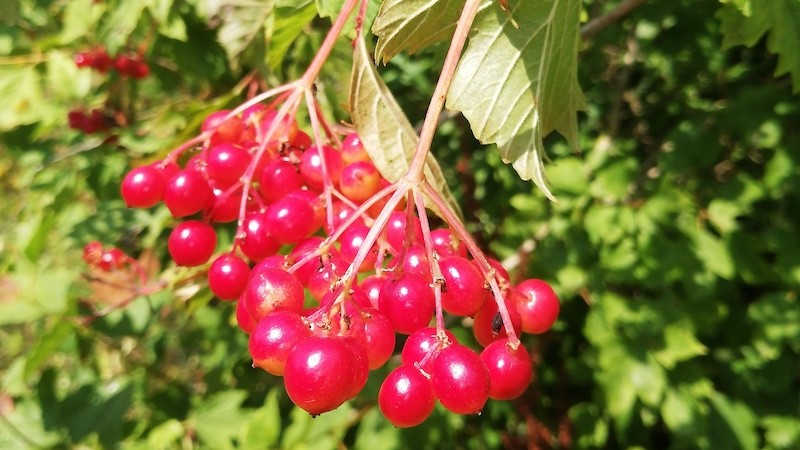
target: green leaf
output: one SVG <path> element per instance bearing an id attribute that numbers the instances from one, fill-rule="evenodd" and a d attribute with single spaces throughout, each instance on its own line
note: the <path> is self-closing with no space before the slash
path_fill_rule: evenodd
<path id="1" fill-rule="evenodd" d="M 552 195 L 546 185 L 543 167 L 543 137 L 554 130 L 565 136 L 573 149 L 578 146 L 576 111 L 584 109 L 585 100 L 577 82 L 577 52 L 579 44 L 579 17 L 581 4 L 579 0 L 518 0 L 509 2 L 510 13 L 519 25 L 519 29 L 514 28 L 506 14 L 497 7 L 488 8 L 479 13 L 473 26 L 474 32 L 460 62 L 447 98 L 447 108 L 462 111 L 469 122 L 476 137 L 483 143 L 497 143 L 503 161 L 512 164 L 522 179 L 531 180 L 552 199 Z"/>
<path id="2" fill-rule="evenodd" d="M 267 54 L 267 63 L 272 71 L 277 71 L 283 63 L 287 52 L 296 39 L 318 14 L 312 0 L 306 0 L 302 3 L 293 2 L 285 6 L 280 4 L 276 5 L 273 23 L 271 27 L 269 39 L 269 50 Z"/>
<path id="3" fill-rule="evenodd" d="M 403 50 L 413 54 L 434 43 L 450 38 L 453 34 L 460 12 L 464 5 L 464 0 L 387 0 L 382 3 L 372 28 L 372 32 L 378 37 L 375 52 L 375 58 L 385 64 L 397 54 Z"/>
<path id="4" fill-rule="evenodd" d="M 101 39 L 105 44 L 110 54 L 114 54 L 126 45 L 129 37 L 136 27 L 145 9 L 145 0 L 130 0 L 120 3 L 118 7 L 113 8 L 110 17 L 104 18 L 101 22 L 100 33 Z"/>
<path id="5" fill-rule="evenodd" d="M 272 13 L 275 5 L 274 0 L 206 0 L 206 14 L 221 22 L 218 32 L 218 39 L 225 51 L 232 67 L 237 68 L 239 58 L 248 46 L 261 35 L 265 34 L 265 23 Z"/>
<path id="6" fill-rule="evenodd" d="M 240 390 L 228 390 L 220 392 L 199 405 L 193 418 L 194 425 L 198 435 L 208 447 L 221 449 L 233 448 L 233 439 L 237 437 L 243 424 L 240 406 L 247 396 L 247 392 Z"/>
<path id="7" fill-rule="evenodd" d="M 746 450 L 754 449 L 758 448 L 758 434 L 756 431 L 756 417 L 752 410 L 745 405 L 735 401 L 729 400 L 725 395 L 715 392 L 710 397 L 711 403 L 737 441 L 741 449 Z"/>
<path id="8" fill-rule="evenodd" d="M 728 4 L 720 9 L 717 16 L 721 21 L 721 31 L 723 35 L 723 48 L 728 48 L 739 45 L 751 47 L 764 35 L 768 33 L 767 48 L 772 53 L 778 55 L 778 62 L 775 72 L 775 77 L 787 74 L 791 76 L 794 93 L 800 92 L 800 55 L 797 51 L 800 46 L 800 28 L 797 23 L 800 18 L 800 3 L 796 0 L 751 0 L 746 3 L 751 13 L 748 17 L 745 9 L 736 4 Z"/>
<path id="9" fill-rule="evenodd" d="M 355 48 L 349 100 L 351 117 L 366 150 L 376 167 L 385 178 L 391 182 L 396 182 L 407 173 L 411 159 L 417 147 L 419 138 L 390 91 L 379 76 L 367 49 L 364 39 L 358 39 Z M 441 196 L 456 213 L 460 214 L 459 206 L 448 187 L 443 173 L 434 156 L 430 152 L 426 160 L 425 177 Z"/>
<path id="10" fill-rule="evenodd" d="M 774 448 L 779 448 L 783 449 L 796 448 L 800 447 L 800 420 L 798 417 L 778 416 L 767 416 L 760 421 L 766 430 L 765 435 L 766 441 Z"/>
<path id="11" fill-rule="evenodd" d="M 40 76 L 32 65 L 22 67 L 0 67 L 0 131 L 6 131 L 21 125 L 34 123 L 41 119 L 43 112 L 44 97 L 42 92 Z"/>
<path id="12" fill-rule="evenodd" d="M 708 348 L 697 340 L 693 331 L 685 324 L 669 324 L 664 330 L 665 348 L 654 353 L 653 355 L 658 362 L 668 369 L 672 369 L 678 362 L 687 360 L 700 355 L 706 354 Z"/>

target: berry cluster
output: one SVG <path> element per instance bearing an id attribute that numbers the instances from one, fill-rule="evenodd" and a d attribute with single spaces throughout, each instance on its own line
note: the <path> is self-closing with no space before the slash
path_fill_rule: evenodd
<path id="1" fill-rule="evenodd" d="M 407 336 L 401 352 L 402 364 L 385 379 L 379 393 L 378 406 L 390 422 L 399 427 L 417 426 L 430 415 L 437 401 L 450 411 L 462 414 L 480 413 L 488 398 L 504 400 L 520 396 L 531 381 L 532 363 L 518 336 L 523 332 L 536 334 L 546 332 L 557 319 L 560 304 L 549 284 L 533 278 L 513 286 L 503 267 L 466 243 L 463 228 L 442 227 L 431 231 L 424 208 L 409 194 L 407 203 L 386 199 L 393 186 L 381 176 L 355 133 L 341 139 L 325 128 L 327 141 L 320 144 L 321 129 L 314 129 L 315 140 L 299 128 L 293 117 L 257 103 L 240 111 L 219 111 L 206 118 L 200 136 L 173 151 L 164 160 L 129 171 L 120 187 L 127 206 L 146 208 L 163 202 L 176 219 L 182 219 L 169 234 L 168 251 L 175 263 L 184 267 L 208 264 L 208 286 L 219 299 L 236 302 L 236 318 L 241 329 L 248 334 L 253 365 L 282 378 L 291 401 L 314 415 L 330 411 L 360 393 L 371 371 L 384 365 L 395 351 L 397 333 Z M 480 354 L 459 342 L 445 328 L 442 313 L 471 318 L 476 342 L 485 347 Z M 233 247 L 217 255 L 216 224 L 238 221 Z"/>
<path id="2" fill-rule="evenodd" d="M 101 109 L 93 109 L 88 112 L 81 108 L 68 111 L 68 123 L 70 128 L 75 129 L 87 134 L 93 134 L 107 131 L 117 124 L 107 115 Z"/>
<path id="3" fill-rule="evenodd" d="M 114 68 L 122 77 L 130 77 L 136 79 L 141 79 L 147 77 L 150 72 L 150 68 L 142 54 L 134 52 L 124 52 L 112 58 L 104 47 L 95 47 L 95 48 L 77 53 L 74 58 L 76 65 L 80 68 L 89 67 L 101 73 L 105 73 Z"/>
<path id="4" fill-rule="evenodd" d="M 105 248 L 101 242 L 97 241 L 92 241 L 85 245 L 83 251 L 83 261 L 90 267 L 99 269 L 105 272 L 109 272 L 122 269 L 135 261 L 120 249 L 115 247 Z"/>

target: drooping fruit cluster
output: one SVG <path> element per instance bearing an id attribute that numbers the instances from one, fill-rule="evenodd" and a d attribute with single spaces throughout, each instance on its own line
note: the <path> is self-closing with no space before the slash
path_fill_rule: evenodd
<path id="1" fill-rule="evenodd" d="M 420 424 L 430 415 L 437 401 L 449 410 L 461 414 L 479 413 L 489 398 L 504 400 L 520 396 L 531 381 L 532 362 L 518 338 L 522 332 L 538 334 L 550 328 L 558 316 L 559 301 L 548 283 L 529 279 L 513 287 L 498 261 L 470 259 L 463 237 L 446 226 L 431 231 L 426 217 L 418 216 L 413 202 L 389 204 L 386 194 L 392 186 L 377 170 L 356 134 L 349 134 L 339 143 L 338 136 L 326 133 L 324 142 L 317 143 L 290 118 L 258 103 L 239 112 L 219 111 L 207 117 L 197 138 L 175 150 L 163 160 L 131 170 L 121 184 L 122 196 L 129 207 L 147 208 L 163 202 L 178 222 L 168 237 L 168 251 L 178 266 L 201 266 L 208 263 L 209 288 L 223 301 L 236 301 L 236 318 L 241 329 L 249 334 L 249 350 L 255 366 L 282 378 L 291 401 L 314 415 L 330 411 L 360 393 L 371 371 L 384 365 L 394 353 L 397 333 L 408 336 L 402 349 L 401 364 L 384 380 L 377 402 L 390 423 L 403 428 Z M 443 327 L 442 311 L 455 316 L 473 317 L 473 334 L 484 349 L 480 354 L 460 343 Z M 217 254 L 216 225 L 237 221 L 233 247 Z"/>

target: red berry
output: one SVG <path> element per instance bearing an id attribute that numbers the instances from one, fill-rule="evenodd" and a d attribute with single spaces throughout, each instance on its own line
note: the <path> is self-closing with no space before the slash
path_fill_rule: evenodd
<path id="1" fill-rule="evenodd" d="M 366 200 L 379 191 L 381 187 L 380 181 L 381 176 L 377 169 L 371 162 L 358 161 L 345 166 L 341 173 L 340 177 L 339 186 L 342 193 L 348 198 L 356 203 L 360 203 Z"/>
<path id="2" fill-rule="evenodd" d="M 536 334 L 540 334 L 549 330 L 557 319 L 560 308 L 560 304 L 557 296 L 550 285 L 545 281 L 537 279 L 528 279 L 518 284 L 515 289 L 521 295 L 517 297 L 516 307 L 522 319 L 522 331 L 527 333 Z"/>
<path id="3" fill-rule="evenodd" d="M 433 368 L 433 364 L 441 349 L 438 335 L 436 329 L 431 327 L 425 327 L 417 330 L 410 335 L 404 345 L 401 354 L 401 360 L 404 365 L 416 365 L 430 375 Z M 450 331 L 444 330 L 446 341 L 442 343 L 444 346 L 456 343 L 456 338 Z"/>
<path id="4" fill-rule="evenodd" d="M 302 310 L 304 299 L 304 290 L 298 279 L 292 274 L 283 270 L 273 269 L 265 269 L 250 277 L 245 290 L 244 297 L 248 311 L 255 321 L 259 321 L 274 310 L 290 310 L 299 314 Z"/>
<path id="5" fill-rule="evenodd" d="M 255 327 L 256 323 L 247 310 L 243 294 L 237 302 L 235 315 L 237 323 L 240 329 L 246 333 L 246 334 L 250 334 Z"/>
<path id="6" fill-rule="evenodd" d="M 397 332 L 404 334 L 410 334 L 419 329 L 427 326 L 431 319 L 434 311 L 434 298 L 433 293 L 427 281 L 419 275 L 413 274 L 405 274 L 398 279 L 386 281 L 380 293 L 379 308 L 391 321 Z"/>
<path id="7" fill-rule="evenodd" d="M 349 227 L 342 235 L 339 239 L 340 245 L 340 252 L 341 256 L 348 264 L 353 262 L 357 254 L 364 245 L 366 237 L 370 230 L 370 227 L 360 224 L 354 224 Z M 373 269 L 376 261 L 378 250 L 374 243 L 373 246 L 369 251 L 364 259 L 358 269 L 359 272 L 366 272 Z"/>
<path id="8" fill-rule="evenodd" d="M 463 242 L 453 235 L 450 229 L 440 228 L 431 231 L 431 237 L 433 248 L 440 257 L 455 256 L 467 257 L 467 249 Z"/>
<path id="9" fill-rule="evenodd" d="M 309 235 L 313 230 L 315 213 L 311 205 L 297 198 L 283 198 L 270 206 L 267 211 L 267 223 L 270 234 L 282 243 L 295 243 L 299 242 Z"/>
<path id="10" fill-rule="evenodd" d="M 304 179 L 300 174 L 297 167 L 289 161 L 281 159 L 275 159 L 265 166 L 263 171 L 261 172 L 259 190 L 265 202 L 269 204 L 273 203 L 284 197 L 288 193 L 301 188 L 304 184 Z"/>
<path id="11" fill-rule="evenodd" d="M 238 187 L 233 190 L 216 188 L 212 189 L 212 195 L 207 207 L 206 212 L 211 220 L 215 222 L 222 223 L 232 222 L 238 218 L 241 205 L 242 194 L 241 187 Z"/>
<path id="12" fill-rule="evenodd" d="M 239 245 L 242 251 L 251 261 L 258 262 L 269 256 L 276 254 L 280 248 L 280 243 L 269 234 L 267 216 L 265 213 L 249 213 L 245 218 L 243 225 L 244 236 L 240 239 Z"/>
<path id="13" fill-rule="evenodd" d="M 530 383 L 533 371 L 531 359 L 525 348 L 521 344 L 516 350 L 512 350 L 508 345 L 506 340 L 499 340 L 493 342 L 483 350 L 480 356 L 488 370 L 491 381 L 489 393 L 489 397 L 498 400 L 508 400 L 518 397 L 526 390 Z"/>
<path id="14" fill-rule="evenodd" d="M 488 291 L 485 295 L 484 304 L 474 316 L 473 325 L 473 334 L 480 345 L 485 347 L 494 341 L 507 338 L 507 334 L 499 316 L 497 304 L 492 294 Z M 522 330 L 522 319 L 515 306 L 517 304 L 512 300 L 508 299 L 504 299 L 505 305 L 511 319 L 512 325 L 518 338 L 521 334 Z"/>
<path id="15" fill-rule="evenodd" d="M 323 146 L 321 153 L 318 147 L 314 146 L 306 150 L 303 154 L 300 164 L 300 172 L 309 188 L 318 191 L 322 190 L 324 183 L 324 175 L 320 153 L 324 154 L 325 167 L 332 186 L 337 186 L 343 169 L 343 162 L 338 151 L 332 147 L 327 146 Z"/>
<path id="16" fill-rule="evenodd" d="M 341 338 L 333 338 L 317 336 L 309 336 L 297 342 L 287 358 L 284 373 L 284 381 L 287 394 L 295 404 L 313 415 L 318 415 L 336 408 L 349 399 L 356 384 L 356 359 L 349 345 Z"/>
<path id="17" fill-rule="evenodd" d="M 364 315 L 365 313 L 364 322 L 365 344 L 370 370 L 374 370 L 384 365 L 392 355 L 395 348 L 396 338 L 393 326 L 390 321 L 383 313 L 376 309 L 370 308 L 364 308 Z"/>
<path id="18" fill-rule="evenodd" d="M 124 267 L 124 266 L 128 261 L 127 255 L 118 248 L 112 248 L 102 252 L 98 265 L 101 270 L 107 271 L 118 270 Z"/>
<path id="19" fill-rule="evenodd" d="M 190 220 L 178 224 L 172 231 L 168 240 L 168 250 L 173 260 L 180 266 L 198 266 L 207 262 L 214 252 L 216 247 L 217 239 L 216 233 L 213 227 L 207 224 L 197 221 Z"/>
<path id="20" fill-rule="evenodd" d="M 246 150 L 240 147 L 225 143 L 221 143 L 211 147 L 206 155 L 206 170 L 210 179 L 215 183 L 215 187 L 222 188 L 227 188 L 239 182 L 247 169 L 252 159 L 250 153 Z"/>
<path id="21" fill-rule="evenodd" d="M 431 377 L 434 393 L 443 406 L 450 411 L 460 414 L 475 414 L 479 413 L 487 401 L 490 389 L 490 379 L 488 370 L 479 355 L 472 350 L 459 344 L 453 344 L 441 351 L 435 360 Z"/>
<path id="22" fill-rule="evenodd" d="M 164 192 L 164 203 L 170 211 L 173 217 L 178 218 L 194 214 L 204 209 L 209 203 L 212 196 L 212 192 L 205 177 L 199 172 L 194 170 L 185 169 L 180 171 L 167 182 Z"/>
<path id="23" fill-rule="evenodd" d="M 374 274 L 365 278 L 359 283 L 359 287 L 367 296 L 372 307 L 378 309 L 379 307 L 379 302 L 380 292 L 384 284 L 388 278 L 382 275 Z"/>
<path id="24" fill-rule="evenodd" d="M 392 371 L 386 378 L 382 384 L 378 396 L 378 404 L 382 413 L 394 426 L 404 428 L 416 426 L 425 421 L 430 415 L 435 407 L 436 401 L 431 381 L 413 366 L 401 365 Z"/>
<path id="25" fill-rule="evenodd" d="M 341 151 L 341 155 L 344 163 L 349 164 L 360 161 L 371 162 L 371 159 L 365 149 L 361 140 L 357 133 L 352 133 L 347 135 L 342 142 Z"/>
<path id="26" fill-rule="evenodd" d="M 485 293 L 483 277 L 475 265 L 465 258 L 458 256 L 443 257 L 439 262 L 440 268 L 445 281 L 442 291 L 442 306 L 449 313 L 462 316 L 473 316 L 483 305 Z"/>
<path id="27" fill-rule="evenodd" d="M 228 254 L 224 254 L 219 256 L 212 264 L 208 273 L 208 280 L 210 289 L 219 299 L 229 301 L 236 300 L 243 292 L 248 282 L 250 271 L 249 265 L 242 259 L 234 255 Z"/>
<path id="28" fill-rule="evenodd" d="M 384 231 L 387 241 L 391 246 L 396 254 L 399 254 L 401 249 L 403 248 L 403 244 L 406 234 L 407 213 L 403 211 L 393 211 Z M 414 224 L 412 242 L 422 238 L 422 232 L 421 225 L 418 218 L 414 216 Z"/>
<path id="29" fill-rule="evenodd" d="M 125 177 L 121 185 L 121 193 L 127 207 L 146 208 L 151 207 L 157 204 L 163 197 L 165 186 L 165 181 L 160 171 L 153 167 L 149 166 L 142 166 L 132 169 Z"/>
<path id="30" fill-rule="evenodd" d="M 278 310 L 270 313 L 258 322 L 249 337 L 249 351 L 255 365 L 274 375 L 279 376 L 283 375 L 287 358 L 297 342 L 311 335 L 311 331 L 298 314 L 292 311 Z"/>
<path id="31" fill-rule="evenodd" d="M 100 262 L 102 258 L 103 250 L 103 246 L 101 242 L 97 241 L 91 241 L 84 246 L 83 253 L 83 259 L 88 266 L 98 267 Z"/>

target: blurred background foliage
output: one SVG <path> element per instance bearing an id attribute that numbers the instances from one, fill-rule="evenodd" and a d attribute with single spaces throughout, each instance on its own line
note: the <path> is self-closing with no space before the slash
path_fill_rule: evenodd
<path id="1" fill-rule="evenodd" d="M 374 404 L 383 374 L 375 374 L 359 399 L 314 419 L 291 405 L 279 380 L 249 366 L 246 337 L 235 328 L 231 305 L 214 300 L 199 276 L 167 266 L 165 245 L 170 219 L 164 207 L 139 212 L 125 209 L 117 186 L 128 168 L 158 158 L 196 132 L 206 113 L 236 104 L 254 92 L 300 75 L 330 22 L 316 14 L 330 15 L 341 1 L 325 0 L 247 2 L 199 0 L 14 0 L 0 4 L 0 295 L 0 448 L 284 448 L 288 449 L 381 448 L 613 448 L 800 449 L 800 99 L 796 94 L 800 41 L 790 19 L 799 8 L 794 0 L 648 2 L 584 42 L 578 70 L 590 109 L 580 116 L 581 151 L 573 151 L 557 136 L 549 138 L 547 175 L 558 202 L 553 204 L 501 162 L 495 149 L 477 145 L 464 119 L 455 116 L 442 124 L 434 148 L 463 207 L 467 223 L 487 249 L 511 266 L 514 278 L 537 277 L 552 281 L 563 302 L 560 320 L 548 335 L 524 338 L 537 367 L 533 384 L 521 400 L 489 403 L 481 416 L 463 417 L 437 409 L 430 421 L 412 431 L 391 428 Z M 439 44 L 413 57 L 401 55 L 380 70 L 413 123 L 421 121 L 445 49 Z M 141 260 L 152 278 L 160 274 L 170 287 L 148 296 L 133 296 L 134 281 L 124 275 L 98 284 L 82 265 L 81 247 L 93 239 L 118 246 Z M 100 45 L 110 52 L 143 51 L 152 71 L 150 77 L 137 81 L 75 67 L 74 54 Z M 319 80 L 319 94 L 329 114 L 344 122 L 351 46 L 344 39 Z M 117 125 L 110 134 L 87 135 L 66 127 L 67 112 L 76 108 L 104 110 Z M 615 2 L 584 0 L 584 19 L 604 15 Z M 469 343 L 472 334 L 455 325 L 458 336 Z"/>

